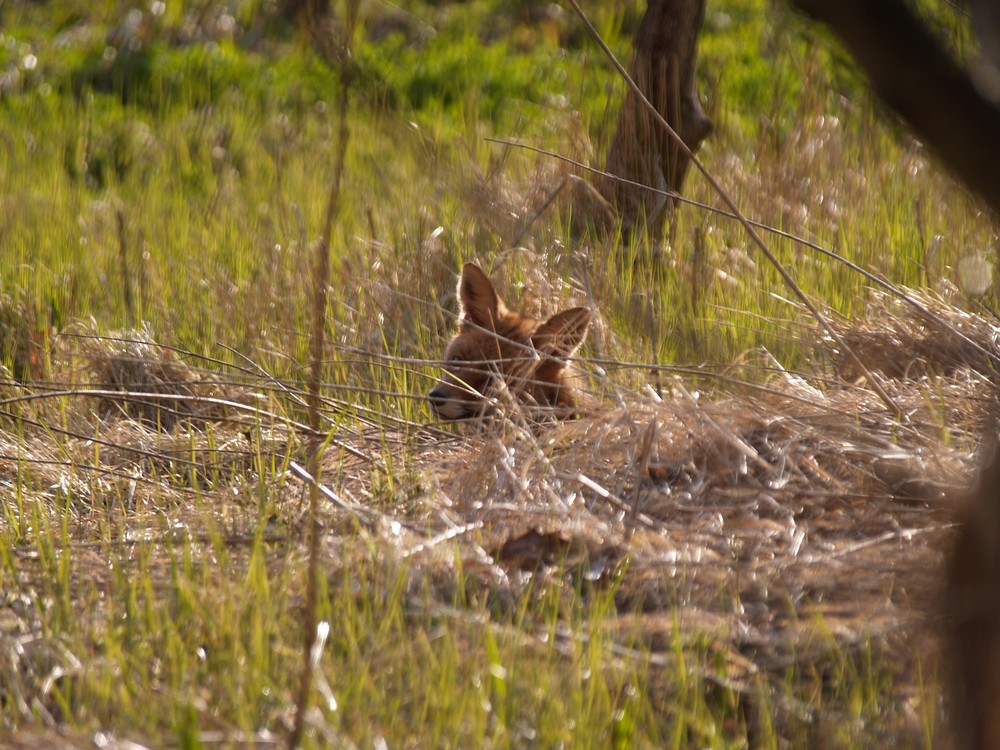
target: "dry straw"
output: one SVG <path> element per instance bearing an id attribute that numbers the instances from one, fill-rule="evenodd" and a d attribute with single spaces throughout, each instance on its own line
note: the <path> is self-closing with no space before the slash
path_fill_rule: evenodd
<path id="1" fill-rule="evenodd" d="M 711 642 L 715 661 L 701 666 L 705 677 L 752 696 L 772 674 L 869 647 L 904 666 L 896 692 L 916 691 L 911 665 L 924 658 L 941 557 L 955 518 L 950 498 L 968 481 L 991 388 L 999 329 L 942 298 L 907 292 L 933 313 L 933 324 L 914 307 L 877 294 L 865 320 L 835 322 L 907 418 L 901 422 L 857 374 L 843 367 L 835 344 L 808 330 L 826 378 L 785 372 L 765 356 L 771 376 L 725 387 L 727 395 L 707 395 L 665 370 L 663 396 L 626 390 L 583 361 L 578 365 L 601 393 L 577 420 L 537 420 L 501 391 L 492 418 L 448 433 L 370 410 L 358 429 L 340 428 L 324 460 L 317 511 L 325 549 L 336 549 L 350 535 L 365 534 L 372 554 L 409 572 L 413 608 L 450 605 L 459 585 L 512 607 L 530 587 L 542 585 L 613 591 L 618 646 L 652 650 L 652 666 L 669 663 L 675 644 Z M 142 335 L 62 340 L 53 368 L 64 386 L 52 392 L 37 384 L 0 430 L 0 476 L 28 493 L 72 499 L 76 508 L 111 509 L 127 518 L 147 507 L 179 513 L 193 498 L 217 495 L 220 518 L 230 518 L 256 481 L 309 485 L 289 462 L 306 460 L 301 441 L 309 430 L 280 414 L 302 411 L 297 392 L 263 377 L 231 383 L 206 373 Z M 279 492 L 275 509 L 294 530 L 308 524 L 294 492 Z M 169 566 L 169 548 L 152 549 L 150 567 Z M 259 477 L 260 459 L 289 471 Z M 89 388 L 96 382 L 119 384 L 118 394 Z M 305 548 L 303 535 L 273 542 Z M 358 353 L 333 347 L 331 356 L 350 359 Z M 95 420 L 94 392 L 105 406 Z M 89 386 L 75 391 L 65 385 L 76 380 Z M 23 560 L 22 568 L 30 578 L 33 561 Z"/>
<path id="2" fill-rule="evenodd" d="M 733 671 L 727 685 L 752 694 L 764 672 L 821 662 L 844 650 L 870 648 L 899 664 L 911 680 L 916 660 L 931 658 L 928 618 L 934 616 L 941 560 L 955 520 L 952 500 L 969 480 L 986 403 L 993 400 L 991 381 L 1000 328 L 937 297 L 900 289 L 933 313 L 933 319 L 885 295 L 875 295 L 868 318 L 835 324 L 905 416 L 902 422 L 864 378 L 845 368 L 835 342 L 822 341 L 816 359 L 831 362 L 828 379 L 806 378 L 775 368 L 766 383 L 746 383 L 725 397 L 708 398 L 675 378 L 663 398 L 618 389 L 618 408 L 600 404 L 579 419 L 541 426 L 527 424 L 518 406 L 498 399 L 498 413 L 456 442 L 429 445 L 415 451 L 415 470 L 424 491 L 407 511 L 420 514 L 447 513 L 453 528 L 472 529 L 454 536 L 477 563 L 464 573 L 500 598 L 513 597 L 532 579 L 613 587 L 622 639 L 668 654 L 676 641 L 695 643 L 709 635 Z M 416 554 L 410 557 L 430 568 L 454 565 L 453 558 Z M 905 679 L 896 690 L 916 690 Z M 447 525 L 426 532 L 446 533 Z"/>

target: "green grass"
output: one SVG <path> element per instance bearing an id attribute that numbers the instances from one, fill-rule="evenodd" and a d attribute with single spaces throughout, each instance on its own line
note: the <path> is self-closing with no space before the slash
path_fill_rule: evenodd
<path id="1" fill-rule="evenodd" d="M 567 205 L 532 224 L 515 254 L 504 211 L 538 186 L 555 189 L 554 162 L 514 149 L 505 155 L 483 137 L 519 138 L 583 160 L 591 143 L 599 165 L 623 88 L 570 14 L 542 22 L 526 17 L 534 3 L 403 3 L 403 11 L 437 32 L 426 39 L 405 30 L 369 40 L 385 11 L 369 7 L 358 41 L 342 208 L 330 243 L 335 256 L 327 330 L 336 351 L 322 378 L 342 404 L 330 416 L 330 428 L 363 429 L 372 411 L 385 431 L 401 418 L 409 443 L 386 439 L 371 479 L 371 504 L 418 527 L 436 518 L 414 498 L 435 489 L 411 454 L 435 368 L 410 362 L 437 359 L 452 327 L 454 277 L 462 260 L 498 261 L 510 278 L 528 278 L 539 260 L 561 301 L 568 296 L 560 280 L 581 279 L 585 252 L 605 335 L 603 356 L 622 362 L 728 366 L 762 346 L 788 368 L 807 367 L 819 355 L 802 337 L 812 323 L 736 222 L 693 207 L 680 209 L 658 262 L 644 240 L 573 234 Z M 274 378 L 305 382 L 313 256 L 334 161 L 337 73 L 308 48 L 293 24 L 267 17 L 262 3 L 232 3 L 235 22 L 262 35 L 260 43 L 169 43 L 191 8 L 169 1 L 140 51 L 107 64 L 106 35 L 124 15 L 125 4 L 52 2 L 4 5 L 0 68 L 13 76 L 0 101 L 0 291 L 14 300 L 21 339 L 48 330 L 113 332 L 147 323 L 156 340 L 211 359 L 196 364 L 231 378 L 251 360 Z M 25 421 L 97 436 L 105 428 L 69 399 L 11 406 L 3 431 L 47 441 L 70 483 L 54 488 L 50 469 L 5 444 L 5 496 L 0 525 L 0 636 L 35 634 L 50 658 L 31 654 L 0 683 L 3 731 L 39 729 L 50 719 L 85 740 L 101 730 L 155 745 L 201 746 L 212 731 L 236 747 L 240 733 L 284 735 L 291 720 L 300 663 L 303 580 L 301 494 L 284 473 L 299 434 L 271 452 L 263 425 L 247 426 L 251 464 L 192 476 L 203 455 L 193 443 L 170 463 L 122 460 L 120 476 L 97 476 L 84 467 L 102 462 L 101 451 Z M 744 747 L 750 724 L 761 747 L 813 739 L 775 706 L 798 701 L 829 720 L 832 747 L 861 747 L 892 732 L 892 681 L 900 669 L 869 645 L 839 651 L 832 666 L 789 669 L 782 689 L 758 675 L 736 690 L 712 648 L 714 632 L 692 640 L 676 632 L 670 651 L 656 653 L 618 628 L 613 589 L 587 590 L 562 568 L 536 583 L 480 590 L 457 546 L 441 546 L 450 564 L 435 568 L 382 548 L 373 536 L 331 515 L 322 553 L 321 619 L 330 624 L 319 668 L 332 690 L 309 721 L 308 746 L 469 747 Z M 995 230 L 976 201 L 960 190 L 874 101 L 836 43 L 783 6 L 758 0 L 712 2 L 702 40 L 700 84 L 718 128 L 698 155 L 749 217 L 818 243 L 897 284 L 935 288 L 949 281 L 959 258 L 992 249 Z M 808 296 L 847 316 L 864 312 L 868 281 L 799 245 L 763 235 Z M 612 47 L 626 59 L 642 3 L 622 0 L 588 6 Z M 302 408 L 273 388 L 261 406 L 301 420 Z M 693 201 L 722 205 L 694 173 L 684 191 Z M 332 458 L 325 479 L 336 487 L 356 468 Z M 527 283 L 508 292 L 512 308 L 537 304 Z M 960 50 L 969 45 L 956 21 L 935 5 Z M 922 702 L 925 745 L 931 745 L 937 713 Z M 215 449 L 241 438 L 220 430 Z M 16 346 L 4 346 L 12 371 Z M 645 375 L 620 375 L 631 386 Z"/>

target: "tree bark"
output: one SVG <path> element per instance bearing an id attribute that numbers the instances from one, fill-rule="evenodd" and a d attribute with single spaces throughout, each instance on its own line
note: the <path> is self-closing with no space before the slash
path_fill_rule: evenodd
<path id="1" fill-rule="evenodd" d="M 650 102 L 671 126 L 693 153 L 714 127 L 701 106 L 696 87 L 697 37 L 704 18 L 706 0 L 650 0 L 634 41 L 634 56 L 630 68 L 631 76 Z M 634 93 L 628 91 L 607 158 L 605 172 L 638 185 L 609 178 L 602 179 L 598 189 L 616 210 L 626 228 L 642 225 L 657 235 L 661 233 L 665 211 L 673 209 L 673 199 L 640 187 L 679 192 L 691 162 Z"/>
<path id="2" fill-rule="evenodd" d="M 965 509 L 966 517 L 961 525 L 948 562 L 944 603 L 948 641 L 945 661 L 951 723 L 956 747 L 964 750 L 1000 748 L 1000 608 L 1000 456 L 993 445 L 992 452 L 985 450 L 986 459 L 976 488 Z"/>

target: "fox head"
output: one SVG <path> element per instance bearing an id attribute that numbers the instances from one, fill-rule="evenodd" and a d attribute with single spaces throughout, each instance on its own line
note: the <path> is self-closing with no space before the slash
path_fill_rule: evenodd
<path id="1" fill-rule="evenodd" d="M 561 409 L 571 409 L 577 404 L 565 360 L 575 352 L 584 340 L 590 321 L 590 310 L 580 307 L 562 311 L 543 322 L 509 311 L 488 278 L 478 266 L 468 263 L 463 267 L 457 293 L 460 305 L 459 330 L 445 350 L 442 380 L 428 395 L 432 410 L 437 417 L 450 420 L 471 418 L 483 412 L 491 389 L 499 378 L 504 380 L 512 393 L 528 404 Z"/>

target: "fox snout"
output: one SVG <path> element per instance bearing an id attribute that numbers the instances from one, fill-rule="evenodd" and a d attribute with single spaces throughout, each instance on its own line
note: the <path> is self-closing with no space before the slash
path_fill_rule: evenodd
<path id="1" fill-rule="evenodd" d="M 478 389 L 469 384 L 457 379 L 455 375 L 446 369 L 444 373 L 445 378 L 428 393 L 428 398 L 432 411 L 437 418 L 445 420 L 459 420 L 472 418 L 481 415 L 486 407 L 486 400 Z M 477 387 L 484 388 L 485 382 Z"/>
<path id="2" fill-rule="evenodd" d="M 448 390 L 442 385 L 438 385 L 429 392 L 428 397 L 432 408 L 436 411 L 440 408 L 440 404 L 449 398 Z"/>
<path id="3" fill-rule="evenodd" d="M 428 393 L 428 398 L 432 411 L 437 418 L 448 420 L 462 419 L 472 415 L 472 409 L 468 407 L 469 402 L 465 399 L 460 398 L 454 389 L 441 382 Z"/>

